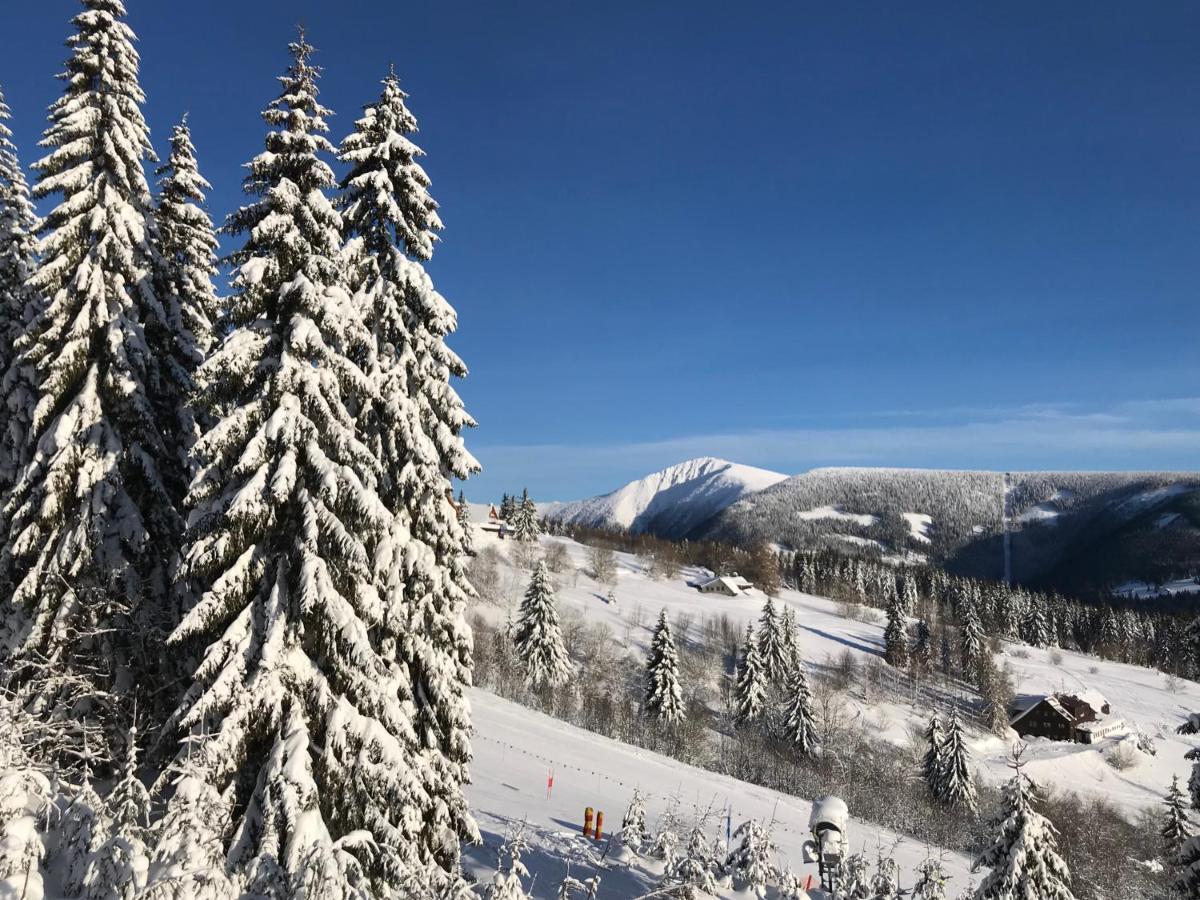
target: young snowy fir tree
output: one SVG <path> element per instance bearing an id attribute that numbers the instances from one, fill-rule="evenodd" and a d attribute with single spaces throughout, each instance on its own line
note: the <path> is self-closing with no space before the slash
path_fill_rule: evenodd
<path id="1" fill-rule="evenodd" d="M 910 895 L 911 900 L 946 900 L 946 890 L 947 876 L 941 859 L 929 856 L 917 867 L 917 879 Z"/>
<path id="2" fill-rule="evenodd" d="M 523 856 L 529 847 L 523 824 L 509 832 L 499 852 L 497 871 L 485 894 L 487 900 L 525 900 L 528 896 L 522 884 L 521 879 L 529 876 L 529 871 L 522 861 Z M 507 868 L 504 864 L 505 855 L 510 859 Z"/>
<path id="3" fill-rule="evenodd" d="M 441 842 L 445 832 L 470 840 L 476 833 L 463 793 L 471 757 L 469 705 L 465 693 L 471 682 L 471 637 L 464 612 L 474 592 L 465 573 L 471 528 L 448 501 L 452 494 L 451 478 L 463 480 L 480 469 L 461 436 L 473 423 L 451 381 L 468 373 L 463 362 L 445 343 L 457 326 L 457 312 L 435 289 L 423 263 L 430 259 L 442 224 L 419 160 L 423 152 L 410 140 L 418 128 L 394 71 L 383 80 L 379 99 L 366 107 L 339 150 L 347 169 L 340 197 L 355 306 L 371 328 L 371 350 L 365 372 L 371 388 L 357 423 L 359 436 L 378 461 L 380 497 L 392 516 L 388 537 L 376 554 L 375 567 L 386 607 L 402 612 L 395 646 L 410 679 L 417 743 L 409 749 L 424 774 L 425 790 L 406 813 L 423 821 L 419 851 L 423 859 L 434 858 L 447 874 L 458 869 L 458 841 Z"/>
<path id="4" fill-rule="evenodd" d="M 805 665 L 796 657 L 792 663 L 785 702 L 782 710 L 781 725 L 782 737 L 801 755 L 810 755 L 816 748 L 816 730 L 812 705 L 812 698 Z"/>
<path id="5" fill-rule="evenodd" d="M 149 900 L 222 900 L 238 894 L 237 885 L 226 872 L 223 839 L 228 820 L 225 799 L 193 771 L 186 759 L 176 766 L 170 778 L 172 797 L 165 816 L 157 823 L 153 836 L 154 848 L 150 863 L 145 897 Z"/>
<path id="6" fill-rule="evenodd" d="M 874 900 L 898 900 L 900 894 L 898 866 L 893 856 L 885 856 L 881 847 L 877 852 L 875 872 L 871 881 L 871 893 Z"/>
<path id="7" fill-rule="evenodd" d="M 527 683 L 534 688 L 559 686 L 568 680 L 573 670 L 561 633 L 552 579 L 544 561 L 538 561 L 520 607 L 519 617 L 514 634 L 514 643 L 525 670 Z"/>
<path id="8" fill-rule="evenodd" d="M 640 850 L 648 838 L 645 820 L 644 798 L 640 791 L 635 788 L 633 796 L 622 820 L 620 834 L 621 843 L 636 852 Z"/>
<path id="9" fill-rule="evenodd" d="M 356 436 L 353 412 L 370 399 L 371 385 L 356 360 L 370 355 L 370 336 L 342 282 L 340 217 L 325 194 L 336 182 L 324 156 L 331 153 L 310 47 L 303 35 L 290 46 L 292 62 L 282 79 L 282 92 L 262 115 L 271 128 L 245 182 L 252 202 L 231 216 L 227 231 L 247 237 L 231 259 L 235 266 L 227 317 L 232 330 L 195 375 L 212 423 L 192 449 L 197 471 L 188 496 L 192 511 L 181 574 L 199 597 L 170 638 L 177 648 L 207 647 L 175 721 L 189 736 L 179 755 L 221 794 L 235 782 L 242 795 L 227 858 L 234 874 L 246 874 L 249 891 L 284 893 L 322 882 L 318 897 L 379 895 L 426 869 L 431 858 L 457 859 L 457 840 L 447 841 L 442 822 L 428 819 L 430 776 L 414 722 L 415 688 L 402 658 L 411 614 L 393 591 L 381 589 L 372 557 L 394 534 L 394 518 L 374 489 L 381 475 L 377 458 Z"/>
<path id="10" fill-rule="evenodd" d="M 1178 858 L 1183 846 L 1192 836 L 1193 830 L 1186 811 L 1186 804 L 1177 775 L 1172 777 L 1172 782 L 1165 799 L 1166 811 L 1160 831 L 1162 842 L 1164 859 L 1170 861 Z"/>
<path id="11" fill-rule="evenodd" d="M 664 607 L 660 614 L 652 639 L 645 672 L 645 692 L 642 708 L 644 713 L 655 721 L 669 726 L 677 724 L 683 720 L 685 711 L 679 679 L 679 662 L 678 655 Z"/>
<path id="12" fill-rule="evenodd" d="M 36 377 L 30 366 L 14 367 L 14 346 L 36 317 L 39 307 L 37 294 L 28 286 L 37 264 L 36 250 L 38 223 L 29 190 L 8 123 L 11 119 L 11 112 L 0 92 L 0 380 L 0 384 L 9 383 L 2 391 L 7 402 L 0 405 L 0 490 L 10 487 L 16 475 L 16 461 L 12 458 L 14 449 L 22 448 L 36 402 Z"/>
<path id="13" fill-rule="evenodd" d="M 7 379 L 6 407 L 11 418 L 29 414 L 29 433 L 13 457 L 21 470 L 3 507 L 0 560 L 7 648 L 22 657 L 46 660 L 55 672 L 79 675 L 31 688 L 73 717 L 88 711 L 73 709 L 72 701 L 99 679 L 107 691 L 130 656 L 123 645 L 132 630 L 119 620 L 119 608 L 156 616 L 168 581 L 166 567 L 181 524 L 168 484 L 178 461 L 160 432 L 156 417 L 159 365 L 167 350 L 147 337 L 170 335 L 170 324 L 151 285 L 151 198 L 142 163 L 152 156 L 138 79 L 139 62 L 121 0 L 83 0 L 64 75 L 65 92 L 52 106 L 43 143 L 51 152 L 34 165 L 39 174 L 35 196 L 61 198 L 41 225 L 41 263 L 28 285 L 47 305 L 32 327 L 16 341 L 14 366 L 35 373 L 38 400 L 31 412 L 22 407 L 27 389 Z M 30 677 L 40 679 L 46 669 L 38 667 Z"/>
<path id="14" fill-rule="evenodd" d="M 775 879 L 777 872 L 771 860 L 775 848 L 770 839 L 770 834 L 764 826 L 755 820 L 748 820 L 740 825 L 732 837 L 741 841 L 731 852 L 725 862 L 725 869 L 732 876 L 734 888 L 751 893 L 760 900 L 766 896 L 768 883 Z"/>
<path id="15" fill-rule="evenodd" d="M 0 897 L 39 899 L 44 895 L 43 864 L 48 854 L 42 831 L 52 820 L 55 829 L 60 822 L 50 781 L 33 763 L 22 745 L 22 736 L 29 723 L 27 714 L 17 704 L 0 697 Z"/>
<path id="16" fill-rule="evenodd" d="M 766 699 L 767 680 L 759 655 L 758 644 L 755 638 L 752 625 L 747 623 L 746 634 L 734 689 L 734 721 L 740 727 L 759 722 L 763 716 Z"/>
<path id="17" fill-rule="evenodd" d="M 463 551 L 466 555 L 473 556 L 475 552 L 474 547 L 473 530 L 469 505 L 465 497 L 465 493 L 460 490 L 456 510 L 456 517 L 462 533 L 462 541 Z"/>
<path id="18" fill-rule="evenodd" d="M 542 532 L 535 504 L 531 499 L 526 488 L 523 492 L 521 501 L 515 505 L 512 521 L 510 523 L 514 539 L 523 542 L 535 542 Z"/>
<path id="19" fill-rule="evenodd" d="M 776 610 L 773 601 L 769 595 L 764 604 L 758 630 L 758 642 L 759 656 L 766 679 L 774 683 L 782 683 L 787 676 L 787 664 L 786 641 L 783 618 Z"/>
<path id="20" fill-rule="evenodd" d="M 204 207 L 206 193 L 212 187 L 201 175 L 186 118 L 171 130 L 169 159 L 156 172 L 158 177 L 156 290 L 174 326 L 169 356 L 163 360 L 163 376 L 170 382 L 162 392 L 164 399 L 180 399 L 163 413 L 164 428 L 179 434 L 180 452 L 186 455 L 199 433 L 190 396 L 195 390 L 193 374 L 214 344 L 216 321 L 220 314 L 213 279 L 217 271 L 217 240 L 213 223 Z"/>
<path id="21" fill-rule="evenodd" d="M 939 792 L 943 779 L 943 773 L 945 766 L 945 734 L 940 716 L 935 712 L 928 724 L 924 733 L 926 748 L 921 764 L 921 774 L 932 796 L 939 799 Z"/>
<path id="22" fill-rule="evenodd" d="M 938 800 L 945 805 L 974 812 L 977 805 L 977 794 L 962 722 L 955 710 L 949 719 L 941 746 L 941 761 L 933 793 Z"/>
<path id="23" fill-rule="evenodd" d="M 115 900 L 137 896 L 145 888 L 149 865 L 147 842 L 151 805 L 149 793 L 138 777 L 138 763 L 135 731 L 131 729 L 125 738 L 126 752 L 115 783 L 102 805 L 103 820 L 107 828 L 106 840 L 91 853 L 84 877 L 84 893 L 93 900 Z"/>
<path id="24" fill-rule="evenodd" d="M 1023 746 L 1015 746 L 1013 752 L 1014 776 L 1003 789 L 1001 811 L 995 825 L 997 834 L 976 862 L 975 867 L 990 869 L 978 887 L 975 896 L 979 900 L 1074 900 L 1070 887 L 1070 871 L 1057 852 L 1055 827 L 1033 808 L 1033 785 L 1022 769 Z"/>
<path id="25" fill-rule="evenodd" d="M 960 647 L 963 671 L 972 678 L 985 652 L 984 642 L 985 638 L 982 622 L 976 604 L 971 600 L 965 598 L 961 612 Z"/>
<path id="26" fill-rule="evenodd" d="M 886 611 L 887 622 L 884 634 L 884 653 L 886 661 L 895 668 L 904 668 L 908 662 L 907 624 L 903 607 L 903 601 L 897 597 L 889 603 Z"/>
<path id="27" fill-rule="evenodd" d="M 721 885 L 720 879 L 723 860 L 715 856 L 713 846 L 706 837 L 702 821 L 697 823 L 690 832 L 683 852 L 676 860 L 671 870 L 665 873 L 667 883 L 678 886 L 683 897 L 695 900 L 705 896 L 718 896 Z"/>

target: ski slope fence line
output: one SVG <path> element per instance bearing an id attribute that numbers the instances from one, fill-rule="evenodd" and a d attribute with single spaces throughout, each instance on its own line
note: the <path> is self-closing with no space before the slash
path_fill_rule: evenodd
<path id="1" fill-rule="evenodd" d="M 561 769 L 572 770 L 582 774 L 594 776 L 598 779 L 617 785 L 630 791 L 637 790 L 645 797 L 653 797 L 665 801 L 669 804 L 681 802 L 679 796 L 643 789 L 640 784 L 633 784 L 584 767 L 529 751 L 510 743 L 476 733 L 473 739 L 485 741 L 553 766 L 556 773 Z M 806 839 L 812 835 L 808 830 L 798 830 L 787 826 L 777 821 L 772 821 L 770 830 L 786 832 Z M 726 813 L 733 819 L 736 811 L 726 796 L 726 803 L 721 812 Z"/>

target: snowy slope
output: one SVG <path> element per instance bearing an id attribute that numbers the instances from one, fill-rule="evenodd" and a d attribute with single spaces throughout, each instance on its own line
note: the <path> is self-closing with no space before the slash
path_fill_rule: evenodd
<path id="1" fill-rule="evenodd" d="M 1128 725 L 1094 745 L 1062 744 L 1040 739 L 1032 741 L 1027 756 L 1033 776 L 1049 785 L 1068 786 L 1082 794 L 1107 797 L 1134 819 L 1143 808 L 1159 804 L 1173 774 L 1186 783 L 1191 767 L 1183 754 L 1200 743 L 1200 738 L 1175 735 L 1174 730 L 1190 712 L 1200 712 L 1200 684 L 1186 680 L 1170 684 L 1160 672 L 1076 653 L 1005 643 L 997 663 L 1011 665 L 1018 699 L 1060 690 L 1096 690 L 1109 699 L 1113 716 Z M 564 579 L 557 595 L 564 614 L 602 623 L 637 652 L 646 653 L 654 620 L 661 607 L 673 618 L 689 614 L 694 621 L 693 640 L 704 617 L 726 615 L 737 625 L 759 618 L 763 596 L 756 591 L 738 598 L 700 593 L 687 584 L 699 576 L 699 570 L 684 570 L 673 582 L 650 580 L 638 558 L 618 553 L 617 606 L 604 602 L 606 590 L 583 573 Z M 882 656 L 883 623 L 843 618 L 836 602 L 784 589 L 777 602 L 794 608 L 798 618 L 801 654 L 818 673 L 847 650 L 860 662 Z M 848 699 L 849 716 L 896 745 L 905 745 L 912 727 L 925 725 L 930 710 L 907 702 L 890 702 L 878 697 L 866 698 L 852 690 Z M 1005 759 L 1011 742 L 974 730 L 969 743 L 985 780 L 997 784 L 1010 776 Z M 1133 767 L 1119 772 L 1104 761 L 1117 744 L 1139 729 L 1157 741 L 1157 756 L 1136 753 Z M 506 570 L 507 596 L 499 606 L 480 605 L 479 612 L 499 623 L 518 600 L 528 574 L 515 568 Z M 577 569 L 586 568 L 587 548 L 563 538 L 543 538 L 543 542 L 562 541 Z M 479 545 L 489 542 L 503 555 L 512 545 L 481 535 Z"/>
<path id="2" fill-rule="evenodd" d="M 484 847 L 467 848 L 468 866 L 480 881 L 489 880 L 496 864 L 496 852 L 509 826 L 526 820 L 535 852 L 524 860 L 535 877 L 533 896 L 552 899 L 570 861 L 572 875 L 582 879 L 600 873 L 602 898 L 634 897 L 649 891 L 659 870 L 649 861 L 600 860 L 605 848 L 580 836 L 584 808 L 589 806 L 604 812 L 606 833 L 617 827 L 636 787 L 646 798 L 647 825 L 651 828 L 674 797 L 687 831 L 697 816 L 695 810 L 731 808 L 733 829 L 748 818 L 774 823 L 773 838 L 779 849 L 779 862 L 817 882 L 816 866 L 803 864 L 801 846 L 806 837 L 810 802 L 699 769 L 574 727 L 482 691 L 472 691 L 475 754 L 469 800 L 484 837 Z M 850 823 L 851 849 L 889 847 L 898 840 L 894 833 L 859 822 Z M 926 846 L 907 839 L 898 845 L 895 855 L 906 883 L 911 885 L 911 873 L 926 856 Z M 946 854 L 945 864 L 951 879 L 949 897 L 970 883 L 969 860 L 960 854 Z M 724 818 L 712 817 L 712 835 L 725 831 Z M 554 786 L 548 796 L 546 779 L 553 772 Z"/>
<path id="3" fill-rule="evenodd" d="M 687 461 L 652 474 L 605 495 L 568 503 L 550 505 L 543 511 L 546 516 L 566 523 L 597 527 L 617 527 L 637 532 L 650 531 L 669 537 L 683 536 L 731 504 L 752 493 L 758 492 L 786 479 L 783 474 L 707 457 Z"/>

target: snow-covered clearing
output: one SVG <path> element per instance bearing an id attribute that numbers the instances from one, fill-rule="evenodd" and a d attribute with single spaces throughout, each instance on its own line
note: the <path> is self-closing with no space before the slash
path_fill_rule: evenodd
<path id="1" fill-rule="evenodd" d="M 1189 712 L 1200 711 L 1200 684 L 1178 679 L 1170 690 L 1166 677 L 1156 671 L 1070 652 L 1005 643 L 999 662 L 1010 664 L 1019 701 L 1060 690 L 1097 690 L 1111 701 L 1112 716 L 1129 725 L 1093 745 L 1057 743 L 1041 739 L 1032 740 L 1026 757 L 1032 774 L 1046 784 L 1110 799 L 1134 818 L 1145 807 L 1159 804 L 1173 774 L 1186 782 L 1191 768 L 1183 755 L 1200 741 L 1173 733 Z M 698 569 L 684 569 L 673 581 L 655 582 L 646 575 L 642 560 L 618 552 L 617 605 L 606 603 L 606 590 L 586 576 L 588 548 L 564 538 L 542 538 L 542 542 L 562 542 L 579 573 L 561 578 L 558 599 L 563 610 L 608 625 L 615 637 L 643 655 L 648 645 L 655 616 L 664 607 L 673 620 L 688 615 L 698 624 L 704 617 L 727 615 L 736 625 L 759 618 L 763 597 L 758 591 L 739 597 L 700 593 L 686 584 L 702 575 Z M 841 616 L 837 602 L 784 589 L 777 601 L 796 610 L 802 656 L 819 671 L 847 650 L 861 662 L 882 655 L 883 619 L 870 623 Z M 848 699 L 849 715 L 884 739 L 902 745 L 908 741 L 911 727 L 925 725 L 930 710 L 907 702 L 866 701 L 853 690 Z M 1005 760 L 1011 742 L 974 730 L 969 743 L 985 780 L 995 784 L 1011 776 Z M 1120 771 L 1105 763 L 1105 755 L 1135 727 L 1157 741 L 1157 756 L 1136 753 L 1134 767 Z M 508 567 L 503 571 L 508 603 L 517 604 L 529 573 Z M 477 546 L 490 544 L 506 555 L 513 543 L 480 534 Z M 480 606 L 480 611 L 496 622 L 502 621 L 506 611 L 498 606 Z"/>
<path id="2" fill-rule="evenodd" d="M 1163 596 L 1170 596 L 1175 594 L 1200 592 L 1200 577 L 1191 577 L 1173 580 L 1157 586 L 1143 581 L 1130 581 L 1113 588 L 1113 595 L 1141 599 L 1151 599 Z"/>
<path id="3" fill-rule="evenodd" d="M 526 820 L 534 851 L 524 860 L 535 877 L 533 896 L 552 899 L 571 859 L 571 874 L 581 879 L 600 873 L 602 897 L 631 897 L 648 891 L 661 873 L 661 865 L 651 860 L 604 858 L 604 844 L 584 839 L 581 834 L 584 809 L 589 806 L 604 813 L 606 835 L 617 828 L 636 787 L 646 798 L 647 824 L 650 828 L 675 797 L 685 836 L 699 812 L 712 808 L 711 834 L 725 833 L 724 809 L 732 808 L 732 828 L 749 818 L 774 823 L 773 834 L 781 862 L 817 881 L 816 866 L 803 864 L 801 847 L 808 834 L 810 802 L 688 766 L 672 759 L 585 731 L 482 691 L 472 691 L 475 757 L 468 797 L 484 838 L 484 846 L 467 849 L 467 864 L 479 880 L 489 879 L 496 866 L 496 852 L 509 826 Z M 927 847 L 871 825 L 853 821 L 850 831 L 851 850 L 866 850 L 872 858 L 877 847 L 889 848 L 899 840 L 895 855 L 906 884 L 912 884 L 912 871 L 926 857 Z M 945 866 L 952 877 L 950 897 L 970 882 L 969 860 L 960 854 L 946 854 Z M 553 790 L 547 791 L 547 778 L 553 773 Z M 723 896 L 740 897 L 745 895 L 729 891 Z"/>
<path id="4" fill-rule="evenodd" d="M 930 539 L 928 535 L 928 531 L 932 524 L 933 520 L 931 516 L 927 514 L 908 512 L 902 514 L 909 528 L 911 537 L 920 542 L 929 543 Z"/>
<path id="5" fill-rule="evenodd" d="M 824 506 L 816 508 L 797 512 L 797 517 L 807 521 L 811 520 L 830 519 L 853 522 L 861 526 L 870 526 L 876 524 L 879 520 L 877 516 L 870 514 L 859 514 L 846 512 L 835 506 Z"/>
<path id="6" fill-rule="evenodd" d="M 1049 524 L 1054 522 L 1061 514 L 1059 510 L 1055 508 L 1052 501 L 1035 505 L 1025 510 L 1016 517 L 1019 522 L 1025 523 L 1040 522 Z"/>

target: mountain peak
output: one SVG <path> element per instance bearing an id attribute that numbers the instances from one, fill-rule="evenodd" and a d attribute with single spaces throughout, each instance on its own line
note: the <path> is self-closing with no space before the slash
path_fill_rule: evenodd
<path id="1" fill-rule="evenodd" d="M 652 530 L 660 534 L 682 536 L 746 495 L 762 490 L 786 479 L 785 475 L 712 457 L 701 457 L 684 461 L 631 482 L 608 494 L 558 506 L 548 512 L 550 517 L 563 522 L 594 527 L 618 527 L 638 532 Z"/>

